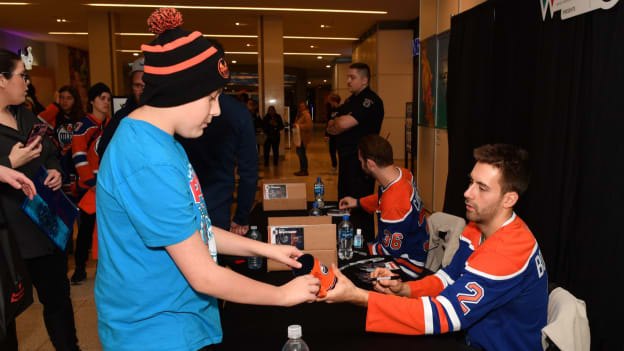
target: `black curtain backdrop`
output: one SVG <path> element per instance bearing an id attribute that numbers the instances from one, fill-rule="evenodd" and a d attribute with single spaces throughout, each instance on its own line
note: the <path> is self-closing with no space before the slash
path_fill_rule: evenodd
<path id="1" fill-rule="evenodd" d="M 624 227 L 617 222 L 624 213 L 624 12 L 624 4 L 619 3 L 609 10 L 599 10 L 562 21 L 559 12 L 543 21 L 539 1 L 493 1 L 485 3 L 452 18 L 449 49 L 448 100 L 449 168 L 444 212 L 465 216 L 463 193 L 467 186 L 467 177 L 474 164 L 472 149 L 483 144 L 502 142 L 520 145 L 529 151 L 531 162 L 531 184 L 515 210 L 525 220 L 537 238 L 546 262 L 550 281 L 558 284 L 586 302 L 592 337 L 592 350 L 624 350 L 624 337 L 619 336 L 619 317 L 624 316 L 624 309 L 615 296 L 624 277 Z"/>

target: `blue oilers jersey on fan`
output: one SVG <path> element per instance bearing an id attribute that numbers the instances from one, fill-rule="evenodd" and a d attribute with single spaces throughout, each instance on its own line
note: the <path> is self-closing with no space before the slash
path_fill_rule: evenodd
<path id="1" fill-rule="evenodd" d="M 459 248 L 451 263 L 433 275 L 410 283 L 411 299 L 374 293 L 370 293 L 366 330 L 406 334 L 437 334 L 467 329 L 466 340 L 470 346 L 488 350 L 541 350 L 541 330 L 547 323 L 548 292 L 546 268 L 537 242 L 524 222 L 515 214 L 489 238 L 483 242 L 481 232 L 475 223 L 470 222 L 462 234 Z"/>
<path id="2" fill-rule="evenodd" d="M 393 256 L 401 268 L 409 277 L 416 279 L 422 273 L 427 256 L 429 235 L 421 200 L 412 175 L 407 169 L 397 168 L 400 176 L 385 187 L 380 186 L 378 195 L 373 194 L 360 199 L 360 206 L 368 212 L 376 211 L 378 215 L 378 234 L 373 244 L 369 246 L 370 253 L 374 255 L 389 255 Z"/>

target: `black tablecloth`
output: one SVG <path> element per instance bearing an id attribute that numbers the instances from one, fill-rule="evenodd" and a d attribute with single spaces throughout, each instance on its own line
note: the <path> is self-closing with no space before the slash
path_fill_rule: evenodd
<path id="1" fill-rule="evenodd" d="M 466 349 L 458 339 L 462 339 L 461 333 L 431 336 L 406 336 L 365 332 L 366 309 L 349 304 L 330 304 L 320 303 L 302 304 L 288 308 L 271 306 L 254 306 L 220 301 L 222 324 L 224 335 L 223 342 L 216 346 L 217 350 L 279 350 L 287 340 L 287 327 L 292 324 L 302 325 L 303 338 L 312 351 L 325 350 L 363 350 L 386 351 L 424 350 L 462 350 Z M 260 271 L 249 271 L 245 262 L 231 267 L 236 271 L 258 280 L 275 285 L 281 285 L 292 279 L 293 275 L 291 271 L 266 272 L 266 263 Z M 267 234 L 266 229 L 268 217 L 307 215 L 307 211 L 273 211 L 265 213 L 262 209 L 263 205 L 259 204 L 251 211 L 249 225 L 257 225 L 264 240 Z M 341 221 L 341 217 L 335 217 L 335 222 Z M 355 255 L 354 260 L 363 258 Z M 339 265 L 348 263 L 341 261 Z"/>

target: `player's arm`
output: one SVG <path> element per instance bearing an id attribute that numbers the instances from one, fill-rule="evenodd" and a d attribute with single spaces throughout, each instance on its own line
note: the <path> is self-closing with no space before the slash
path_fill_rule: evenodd
<path id="1" fill-rule="evenodd" d="M 320 286 L 319 280 L 310 275 L 301 276 L 279 287 L 259 282 L 217 265 L 210 255 L 208 248 L 201 238 L 198 231 L 182 242 L 165 247 L 167 251 L 190 284 L 196 291 L 222 299 L 239 303 L 262 305 L 292 306 L 304 302 L 314 300 Z M 243 240 L 244 238 L 231 234 L 229 239 L 238 239 Z M 218 237 L 223 241 L 223 231 L 219 231 Z"/>

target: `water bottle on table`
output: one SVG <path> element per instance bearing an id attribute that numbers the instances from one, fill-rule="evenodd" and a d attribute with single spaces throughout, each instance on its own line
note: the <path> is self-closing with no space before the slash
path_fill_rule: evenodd
<path id="1" fill-rule="evenodd" d="M 248 257 L 247 260 L 248 264 L 248 268 L 251 270 L 259 270 L 262 266 L 262 258 L 260 257 L 255 256 L 251 257 Z M 250 229 L 248 234 L 248 238 L 255 240 L 261 240 L 260 234 L 257 228 L 257 226 L 250 226 Z"/>
<path id="2" fill-rule="evenodd" d="M 315 203 L 317 203 L 319 208 L 325 207 L 324 206 L 324 184 L 321 179 L 321 177 L 317 177 L 317 181 L 314 185 L 314 189 Z"/>
<path id="3" fill-rule="evenodd" d="M 319 206 L 317 202 L 315 202 L 312 204 L 313 206 L 309 213 L 310 216 L 321 216 L 322 214 L 321 209 L 320 211 Z"/>
<path id="4" fill-rule="evenodd" d="M 288 328 L 288 340 L 282 348 L 282 351 L 310 351 L 307 345 L 303 339 L 301 339 L 302 335 L 302 329 L 300 325 L 290 325 Z"/>
<path id="5" fill-rule="evenodd" d="M 363 247 L 363 239 L 361 227 L 356 230 L 356 234 L 354 238 L 354 245 L 353 243 L 354 248 L 358 249 L 362 249 Z"/>
<path id="6" fill-rule="evenodd" d="M 338 230 L 338 234 L 339 244 L 338 253 L 339 259 L 344 260 L 350 260 L 353 256 L 353 245 L 354 231 L 348 215 L 344 215 L 343 219 L 339 225 Z"/>

